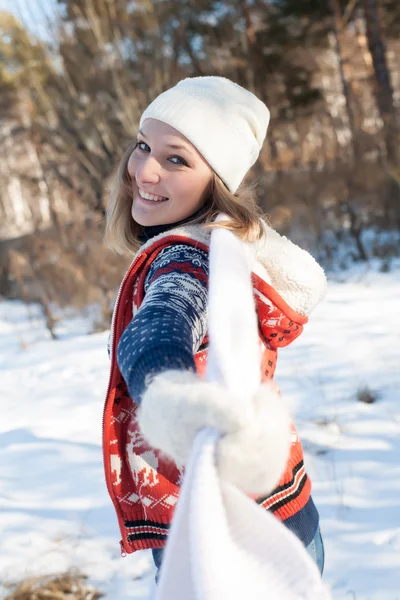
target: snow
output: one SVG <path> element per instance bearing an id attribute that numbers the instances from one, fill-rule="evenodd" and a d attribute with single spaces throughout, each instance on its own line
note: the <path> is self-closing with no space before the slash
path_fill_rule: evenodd
<path id="1" fill-rule="evenodd" d="M 283 393 L 290 401 L 306 453 L 306 465 L 313 482 L 313 497 L 319 509 L 326 550 L 326 568 L 324 578 L 330 584 L 334 600 L 398 600 L 400 596 L 400 406 L 398 399 L 400 384 L 400 328 L 398 314 L 400 291 L 400 265 L 393 264 L 392 272 L 380 273 L 378 269 L 356 267 L 331 279 L 327 299 L 316 309 L 302 335 L 292 346 L 282 349 L 278 363 L 277 380 Z M 58 326 L 59 341 L 52 341 L 45 329 L 38 307 L 27 307 L 19 302 L 3 301 L 0 305 L 0 362 L 2 401 L 0 407 L 0 526 L 2 543 L 0 549 L 0 581 L 7 582 L 29 575 L 62 571 L 75 566 L 90 577 L 90 581 L 114 600 L 148 599 L 155 571 L 149 550 L 120 559 L 118 526 L 104 483 L 101 446 L 101 420 L 109 367 L 106 345 L 108 332 L 88 335 L 86 320 L 70 318 Z M 373 404 L 364 404 L 356 396 L 365 386 L 378 397 Z M 0 588 L 0 599 L 6 595 Z"/>

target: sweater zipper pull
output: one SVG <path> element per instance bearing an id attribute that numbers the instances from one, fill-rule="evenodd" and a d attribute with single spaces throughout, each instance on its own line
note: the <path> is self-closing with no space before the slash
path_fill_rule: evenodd
<path id="1" fill-rule="evenodd" d="M 120 547 L 121 557 L 126 557 L 127 555 L 126 550 L 125 552 L 124 544 L 123 540 L 120 540 Z"/>

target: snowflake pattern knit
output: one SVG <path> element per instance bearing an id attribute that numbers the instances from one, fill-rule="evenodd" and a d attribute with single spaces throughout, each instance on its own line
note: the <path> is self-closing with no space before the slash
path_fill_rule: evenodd
<path id="1" fill-rule="evenodd" d="M 207 331 L 207 307 L 208 257 L 204 251 L 185 244 L 177 244 L 162 250 L 149 269 L 145 284 L 145 297 L 142 304 L 123 334 L 119 343 L 117 357 L 119 367 L 126 383 L 131 397 L 139 404 L 143 393 L 152 376 L 169 369 L 183 369 L 195 371 L 194 354 L 198 351 Z"/>

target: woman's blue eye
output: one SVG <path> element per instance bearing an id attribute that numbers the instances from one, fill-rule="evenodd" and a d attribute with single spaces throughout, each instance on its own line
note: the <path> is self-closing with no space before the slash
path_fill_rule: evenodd
<path id="1" fill-rule="evenodd" d="M 137 144 L 137 148 L 145 152 L 149 152 L 150 151 L 150 147 L 144 142 L 142 141 L 138 141 Z"/>
<path id="2" fill-rule="evenodd" d="M 168 159 L 168 160 L 174 164 L 184 166 L 188 166 L 188 164 L 182 157 L 178 156 L 173 156 Z M 147 153 L 151 152 L 151 148 L 143 141 L 138 141 L 135 147 L 142 151 Z"/>
<path id="3" fill-rule="evenodd" d="M 172 162 L 176 160 L 178 162 L 174 162 L 174 164 L 186 166 L 188 166 L 187 162 L 182 158 L 178 156 L 174 156 L 169 159 Z"/>

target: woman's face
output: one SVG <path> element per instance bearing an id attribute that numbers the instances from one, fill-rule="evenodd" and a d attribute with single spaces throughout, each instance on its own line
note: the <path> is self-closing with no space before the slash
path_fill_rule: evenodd
<path id="1" fill-rule="evenodd" d="M 190 216 L 200 208 L 205 199 L 205 193 L 211 180 L 212 174 L 211 168 L 191 143 L 175 129 L 161 121 L 146 118 L 138 135 L 138 144 L 132 153 L 128 161 L 127 170 L 132 182 L 133 203 L 131 213 L 134 220 L 142 226 L 147 226 L 168 224 L 180 221 Z"/>

